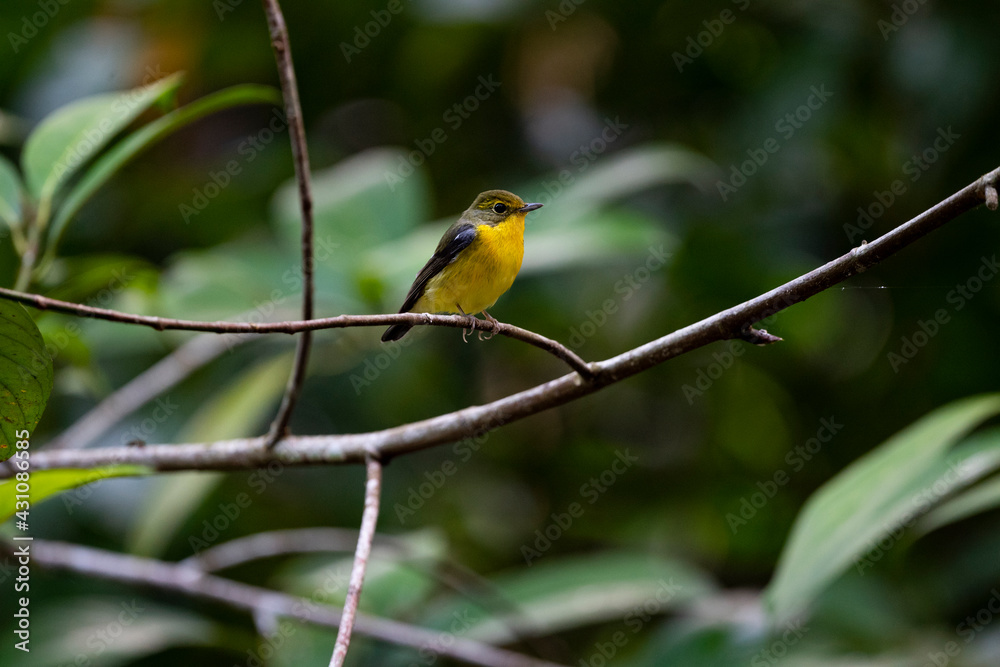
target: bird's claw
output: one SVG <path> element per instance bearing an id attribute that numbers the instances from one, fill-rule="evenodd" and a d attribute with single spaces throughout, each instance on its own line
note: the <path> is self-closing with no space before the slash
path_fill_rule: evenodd
<path id="1" fill-rule="evenodd" d="M 467 336 L 476 329 L 475 324 L 476 320 L 474 316 L 472 319 L 472 324 L 467 328 L 463 329 L 463 342 L 468 343 Z M 482 331 L 479 335 L 481 336 Z"/>

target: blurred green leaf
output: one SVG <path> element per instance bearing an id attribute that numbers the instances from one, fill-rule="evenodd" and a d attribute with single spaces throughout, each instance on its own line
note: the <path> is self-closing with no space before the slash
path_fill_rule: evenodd
<path id="1" fill-rule="evenodd" d="M 321 285 L 327 276 L 339 274 L 352 276 L 361 262 L 364 253 L 385 242 L 399 238 L 425 220 L 428 213 L 427 182 L 419 169 L 400 182 L 395 180 L 390 186 L 388 175 L 394 175 L 399 161 L 405 159 L 405 152 L 392 149 L 377 149 L 367 151 L 343 160 L 333 167 L 314 173 L 313 179 L 317 284 Z M 298 253 L 300 245 L 300 214 L 297 185 L 290 181 L 276 193 L 272 206 L 279 233 L 289 253 Z"/>
<path id="2" fill-rule="evenodd" d="M 52 361 L 45 347 L 45 343 L 34 322 L 20 304 L 3 300 L 0 304 L 0 461 L 5 461 L 14 454 L 16 441 L 26 439 L 15 434 L 34 431 L 44 410 L 52 388 L 53 376 Z"/>
<path id="3" fill-rule="evenodd" d="M 928 533 L 939 528 L 977 514 L 995 509 L 1000 506 L 1000 477 L 996 477 L 982 483 L 947 501 L 925 517 L 920 526 L 921 532 Z"/>
<path id="4" fill-rule="evenodd" d="M 958 401 L 929 414 L 854 463 L 814 493 L 798 516 L 781 556 L 776 573 L 766 592 L 767 605 L 775 620 L 781 622 L 799 612 L 855 559 L 867 552 L 880 537 L 913 520 L 916 515 L 984 472 L 983 467 L 970 465 L 983 451 L 977 446 L 948 461 L 947 453 L 962 436 L 984 420 L 1000 413 L 1000 395 L 991 394 Z"/>
<path id="5" fill-rule="evenodd" d="M 1000 507 L 1000 477 L 993 477 L 969 488 L 947 499 L 925 516 L 918 525 L 918 532 L 925 534 L 951 523 Z M 1000 429 L 990 429 L 962 444 L 959 448 L 969 454 L 966 467 L 976 465 L 980 474 L 997 469 L 1000 465 Z"/>
<path id="6" fill-rule="evenodd" d="M 572 182 L 565 191 L 554 196 L 551 208 L 592 207 L 604 205 L 657 185 L 673 183 L 690 183 L 703 189 L 710 187 L 713 179 L 717 174 L 717 167 L 705 156 L 683 147 L 671 144 L 648 144 L 640 147 L 628 149 L 609 156 L 595 163 Z"/>
<path id="7" fill-rule="evenodd" d="M 20 177 L 14 165 L 0 155 L 0 221 L 11 227 L 17 226 L 21 219 L 21 207 L 22 185 Z"/>
<path id="8" fill-rule="evenodd" d="M 150 84 L 123 92 L 101 94 L 78 100 L 55 111 L 43 120 L 27 139 L 22 157 L 23 172 L 30 194 L 40 202 L 40 208 L 50 201 L 63 183 L 93 157 L 115 136 L 155 102 L 175 91 L 183 78 L 179 72 Z"/>
<path id="9" fill-rule="evenodd" d="M 305 665 L 319 665 L 329 661 L 331 651 L 337 635 L 336 629 L 320 627 L 294 619 L 282 620 L 282 629 L 289 635 L 275 648 L 273 657 L 267 661 L 268 667 L 299 667 Z M 366 640 L 363 636 L 356 635 L 351 644 L 351 660 L 348 664 L 359 665 L 364 664 L 356 660 Z"/>
<path id="10" fill-rule="evenodd" d="M 275 251 L 273 242 L 258 235 L 211 248 L 185 251 L 175 256 L 160 283 L 160 311 L 171 316 L 199 319 L 217 319 L 253 310 L 251 321 L 266 321 L 278 319 L 274 309 L 297 307 L 302 285 L 299 258 Z"/>
<path id="11" fill-rule="evenodd" d="M 54 217 L 50 234 L 49 253 L 53 252 L 68 222 L 91 196 L 125 165 L 154 144 L 180 129 L 214 112 L 241 105 L 261 103 L 281 104 L 281 95 L 276 89 L 266 86 L 248 84 L 235 86 L 213 93 L 163 116 L 138 129 L 119 142 L 97 160 L 70 191 Z"/>
<path id="12" fill-rule="evenodd" d="M 227 387 L 221 389 L 192 416 L 187 425 L 178 436 L 184 442 L 209 442 L 229 438 L 247 437 L 256 433 L 258 428 L 272 413 L 271 405 L 277 401 L 285 387 L 292 361 L 290 352 L 261 361 L 243 373 L 235 376 Z M 160 554 L 183 523 L 202 503 L 224 478 L 222 474 L 194 473 L 184 473 L 161 479 L 158 488 L 150 494 L 144 510 L 138 514 L 129 540 L 131 552 L 151 556 Z"/>
<path id="13" fill-rule="evenodd" d="M 696 665 L 700 667 L 746 667 L 758 649 L 756 642 L 748 641 L 740 634 L 746 634 L 746 629 L 725 624 L 706 625 L 701 622 L 690 621 L 671 624 L 658 633 L 628 664 L 633 667 L 661 667 L 665 665 Z M 759 665 L 768 665 L 767 661 L 759 659 Z"/>
<path id="14" fill-rule="evenodd" d="M 64 491 L 77 488 L 106 478 L 149 475 L 155 472 L 151 467 L 132 465 L 117 465 L 93 469 L 61 469 L 45 470 L 31 473 L 30 484 L 30 499 L 33 506 L 48 498 Z M 12 479 L 0 480 L 0 524 L 15 513 L 14 487 L 16 480 Z"/>
<path id="15" fill-rule="evenodd" d="M 0 664 L 9 665 L 29 664 L 33 667 L 62 667 L 66 665 L 98 665 L 105 667 L 134 664 L 144 656 L 149 656 L 174 647 L 226 646 L 234 651 L 240 651 L 243 644 L 228 640 L 216 623 L 194 611 L 157 603 L 151 596 L 133 595 L 104 595 L 91 593 L 86 596 L 72 595 L 55 603 L 39 602 L 39 606 L 32 609 L 32 628 L 47 638 L 45 642 L 31 643 L 31 660 L 23 661 L 23 652 L 13 649 L 13 642 L 7 642 L 0 649 Z"/>
<path id="16" fill-rule="evenodd" d="M 60 281 L 45 293 L 55 299 L 83 303 L 94 306 L 109 308 L 117 307 L 114 299 L 128 290 L 140 287 L 154 280 L 160 273 L 159 267 L 143 259 L 129 255 L 109 253 L 94 253 L 60 259 L 50 276 Z"/>
<path id="17" fill-rule="evenodd" d="M 647 553 L 595 553 L 579 557 L 555 558 L 495 579 L 494 583 L 504 596 L 518 610 L 508 615 L 472 616 L 478 620 L 469 631 L 470 637 L 490 642 L 504 642 L 512 639 L 510 629 L 516 627 L 521 635 L 543 636 L 571 628 L 622 618 L 637 606 L 655 608 L 651 613 L 663 613 L 679 604 L 704 595 L 713 589 L 714 585 L 708 576 L 685 562 L 652 558 Z M 455 610 L 449 610 L 443 617 L 450 620 Z M 464 602 L 458 608 L 468 608 L 470 603 Z"/>

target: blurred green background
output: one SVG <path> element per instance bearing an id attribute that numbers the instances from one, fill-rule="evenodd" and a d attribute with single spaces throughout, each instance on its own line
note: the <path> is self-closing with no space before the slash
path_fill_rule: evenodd
<path id="1" fill-rule="evenodd" d="M 607 358 L 766 291 L 884 233 L 999 165 L 1000 6 L 979 2 L 527 2 L 512 0 L 285 3 L 317 192 L 317 314 L 393 312 L 442 231 L 482 189 L 505 188 L 546 207 L 528 217 L 524 269 L 491 314 L 569 344 L 588 361 Z M 772 318 L 765 326 L 785 341 L 763 349 L 740 343 L 711 345 L 594 395 L 461 443 L 395 459 L 387 469 L 380 531 L 403 539 L 419 557 L 376 561 L 361 608 L 421 625 L 447 628 L 454 610 L 472 608 L 481 622 L 467 634 L 572 665 L 863 665 L 994 664 L 1000 661 L 1000 623 L 983 623 L 967 643 L 960 624 L 988 605 L 1000 583 L 1000 515 L 995 508 L 929 533 L 908 531 L 870 568 L 852 567 L 817 598 L 799 635 L 769 631 L 759 601 L 804 501 L 850 463 L 937 407 L 997 388 L 1000 291 L 988 277 L 968 298 L 957 292 L 993 257 L 1000 235 L 996 214 L 980 208 L 864 274 Z M 196 319 L 294 319 L 298 303 L 297 210 L 287 130 L 272 106 L 248 104 L 212 115 L 161 141 L 124 168 L 79 211 L 31 291 L 130 312 Z M 260 3 L 231 0 L 6 1 L 0 12 L 0 154 L 17 164 L 27 135 L 48 113 L 84 96 L 128 89 L 181 70 L 180 105 L 238 83 L 278 84 Z M 220 541 L 274 529 L 359 525 L 363 471 L 355 466 L 216 475 L 176 474 L 141 480 L 107 480 L 51 500 L 33 510 L 36 535 L 175 560 L 191 556 L 206 527 L 241 492 L 253 499 L 221 532 Z M 500 337 L 463 344 L 457 330 L 421 327 L 395 347 L 382 345 L 374 328 L 319 332 L 293 429 L 296 434 L 349 433 L 385 428 L 492 400 L 559 376 L 566 368 L 537 349 Z M 249 664 L 261 641 L 250 618 L 223 609 L 81 577 L 37 572 L 31 606 L 40 650 L 27 658 L 0 646 L 4 664 L 63 665 L 82 655 L 102 665 Z M 260 434 L 273 416 L 291 364 L 292 338 L 232 340 L 220 355 L 95 438 L 89 446 L 202 441 Z M 54 355 L 56 386 L 32 445 L 41 448 L 100 401 L 193 336 L 32 312 Z M 308 596 L 329 567 L 350 567 L 346 553 L 264 559 L 225 574 Z M 298 630 L 265 664 L 326 664 L 334 635 L 297 625 Z M 355 665 L 433 664 L 431 657 L 358 637 L 348 663 Z M 122 601 L 138 600 L 150 610 L 108 646 L 88 640 L 117 617 Z M 441 562 L 458 563 L 490 581 L 465 591 L 440 575 Z M 19 262 L 4 229 L 0 284 L 12 287 Z M 672 577 L 684 593 L 632 617 Z M 583 509 L 567 528 L 557 526 L 574 502 Z M 921 338 L 941 308 L 949 320 Z"/>

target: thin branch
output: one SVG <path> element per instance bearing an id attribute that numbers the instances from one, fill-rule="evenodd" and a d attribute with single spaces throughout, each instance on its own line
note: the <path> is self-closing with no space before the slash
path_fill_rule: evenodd
<path id="1" fill-rule="evenodd" d="M 330 667 L 342 667 L 346 658 L 357 613 L 360 596 L 374 539 L 380 504 L 382 477 L 382 464 L 376 457 L 368 457 L 366 461 L 367 476 L 363 515 L 353 564 L 343 611 L 334 649 L 330 663 Z"/>
<path id="2" fill-rule="evenodd" d="M 296 177 L 298 185 L 302 219 L 301 238 L 303 285 L 302 320 L 311 320 L 313 316 L 314 290 L 313 208 L 309 159 L 301 108 L 288 33 L 284 18 L 277 0 L 262 0 L 267 19 L 272 45 L 275 55 L 290 135 Z M 288 425 L 302 388 L 307 369 L 311 340 L 311 331 L 303 331 L 298 341 L 293 368 L 279 409 L 268 434 L 268 447 L 272 446 L 288 432 Z"/>
<path id="3" fill-rule="evenodd" d="M 863 244 L 839 258 L 762 295 L 607 360 L 590 365 L 597 374 L 587 382 L 576 372 L 489 403 L 385 430 L 358 434 L 285 438 L 272 452 L 262 448 L 260 439 L 243 439 L 204 444 L 162 445 L 139 448 L 108 448 L 83 451 L 40 452 L 32 456 L 32 469 L 72 467 L 87 468 L 116 463 L 134 463 L 164 470 L 231 470 L 258 467 L 274 461 L 289 465 L 360 463 L 373 452 L 383 459 L 458 440 L 569 402 L 658 365 L 667 360 L 716 341 L 744 337 L 753 331 L 749 326 L 802 301 L 874 265 L 986 200 L 988 185 L 995 186 L 1000 173 L 1000 167 L 950 197 L 870 243 Z"/>
<path id="4" fill-rule="evenodd" d="M 302 598 L 204 573 L 188 566 L 55 541 L 34 540 L 32 551 L 32 562 L 46 568 L 72 571 L 80 574 L 182 594 L 198 599 L 216 602 L 255 614 L 287 616 L 330 628 L 339 627 L 341 611 L 306 598 Z M 382 618 L 358 614 L 355 625 L 358 633 L 390 643 L 433 653 L 483 667 L 560 667 L 553 663 L 540 660 L 454 635 L 446 642 L 441 641 L 441 631 L 426 629 Z M 10 551 L 12 547 L 6 543 L 0 543 L 0 548 Z"/>
<path id="5" fill-rule="evenodd" d="M 225 351 L 241 341 L 234 342 L 222 336 L 206 334 L 193 338 L 161 359 L 155 364 L 110 394 L 88 412 L 45 445 L 47 450 L 83 448 L 111 427 L 149 401 L 165 392 L 187 377 L 195 370 L 212 361 Z"/>
<path id="6" fill-rule="evenodd" d="M 530 344 L 555 356 L 585 377 L 593 376 L 593 368 L 573 351 L 556 341 L 531 331 L 505 323 L 492 324 L 471 316 L 404 313 L 369 315 L 345 315 L 307 320 L 262 323 L 227 321 L 199 321 L 138 315 L 102 308 L 68 302 L 0 287 L 0 297 L 38 309 L 89 318 L 150 327 L 160 331 L 167 330 L 195 331 L 222 334 L 269 334 L 276 333 L 293 334 L 302 332 L 338 328 L 361 327 L 381 327 L 398 323 L 464 328 L 468 328 L 474 324 L 477 329 L 491 331 Z"/>

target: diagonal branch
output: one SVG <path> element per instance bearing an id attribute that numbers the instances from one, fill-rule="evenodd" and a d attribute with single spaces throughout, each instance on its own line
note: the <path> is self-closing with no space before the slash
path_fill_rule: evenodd
<path id="1" fill-rule="evenodd" d="M 32 562 L 45 568 L 70 571 L 90 576 L 163 590 L 219 603 L 256 614 L 280 615 L 295 618 L 325 627 L 337 628 L 341 619 L 341 611 L 310 600 L 208 574 L 187 566 L 56 541 L 34 540 L 31 551 Z M 382 618 L 358 614 L 355 626 L 358 633 L 387 642 L 437 654 L 482 667 L 559 667 L 558 665 L 461 637 L 451 635 L 448 642 L 441 641 L 441 631 L 426 629 Z M 0 543 L 0 551 L 12 549 L 9 543 Z"/>
<path id="2" fill-rule="evenodd" d="M 366 461 L 367 477 L 363 514 L 354 561 L 348 585 L 348 589 L 334 650 L 330 662 L 330 667 L 342 667 L 346 658 L 355 621 L 361 592 L 374 538 L 379 511 L 382 479 L 382 465 L 376 457 L 368 457 Z"/>
<path id="3" fill-rule="evenodd" d="M 314 288 L 313 225 L 313 209 L 308 151 L 288 33 L 284 18 L 277 0 L 262 0 L 267 17 L 272 45 L 275 55 L 290 135 L 296 178 L 298 183 L 302 220 L 301 240 L 303 284 L 302 320 L 311 320 L 313 316 Z M 272 446 L 288 432 L 288 425 L 303 384 L 307 369 L 311 340 L 311 331 L 303 331 L 298 341 L 293 368 L 279 409 L 268 434 L 268 447 Z"/>
<path id="4" fill-rule="evenodd" d="M 159 445 L 137 449 L 123 448 L 94 449 L 81 452 L 64 451 L 40 452 L 32 456 L 32 469 L 71 467 L 87 468 L 116 463 L 135 463 L 163 470 L 228 470 L 258 467 L 273 461 L 288 465 L 361 463 L 371 453 L 377 453 L 382 460 L 492 430 L 502 425 L 569 402 L 644 371 L 667 360 L 716 341 L 755 336 L 751 325 L 806 299 L 870 267 L 987 200 L 989 190 L 995 190 L 1000 174 L 999 167 L 926 211 L 875 240 L 762 295 L 607 360 L 590 365 L 596 375 L 588 381 L 575 372 L 487 404 L 384 430 L 360 434 L 285 438 L 272 452 L 262 448 L 260 439 L 231 440 L 209 444 Z M 0 477 L 11 474 L 0 470 Z"/>

